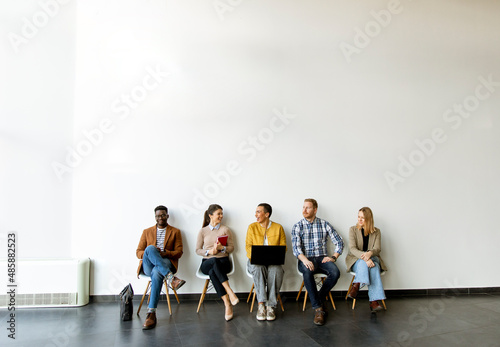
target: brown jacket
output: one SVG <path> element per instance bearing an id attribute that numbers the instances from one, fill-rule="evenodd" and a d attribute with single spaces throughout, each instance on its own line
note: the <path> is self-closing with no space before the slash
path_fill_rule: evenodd
<path id="1" fill-rule="evenodd" d="M 164 244 L 164 251 L 160 252 L 161 256 L 170 260 L 175 268 L 178 269 L 178 259 L 182 256 L 183 252 L 182 236 L 181 235 L 180 230 L 169 225 L 167 225 Z M 141 260 L 137 271 L 138 277 L 142 268 L 142 260 L 144 252 L 147 246 L 152 245 L 156 247 L 157 225 L 146 229 L 143 232 L 136 251 L 136 255 Z"/>
<path id="2" fill-rule="evenodd" d="M 347 272 L 350 272 L 354 264 L 360 257 L 363 252 L 363 239 L 361 233 L 356 226 L 352 226 L 349 231 L 349 252 L 345 260 L 347 268 Z M 381 234 L 379 229 L 375 227 L 375 233 L 369 234 L 368 245 L 368 251 L 372 251 L 373 255 L 378 257 L 380 261 L 380 269 L 386 271 L 387 269 L 380 255 L 381 249 Z"/>

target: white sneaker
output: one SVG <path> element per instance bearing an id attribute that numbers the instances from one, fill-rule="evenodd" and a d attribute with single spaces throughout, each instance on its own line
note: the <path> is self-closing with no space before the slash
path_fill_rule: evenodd
<path id="1" fill-rule="evenodd" d="M 259 303 L 258 308 L 257 316 L 257 320 L 262 321 L 266 320 L 266 307 L 263 303 Z"/>
<path id="2" fill-rule="evenodd" d="M 269 321 L 272 321 L 276 319 L 275 312 L 274 313 L 274 308 L 269 306 L 267 308 L 266 306 L 267 313 L 267 317 L 265 318 Z"/>

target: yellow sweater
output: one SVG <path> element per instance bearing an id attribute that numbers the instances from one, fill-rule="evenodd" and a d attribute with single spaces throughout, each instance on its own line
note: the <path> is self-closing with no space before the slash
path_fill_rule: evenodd
<path id="1" fill-rule="evenodd" d="M 256 222 L 249 225 L 247 232 L 246 239 L 246 245 L 247 257 L 251 260 L 251 253 L 252 245 L 263 245 L 266 232 L 262 226 L 257 222 Z M 286 246 L 286 238 L 284 230 L 282 226 L 278 223 L 272 222 L 270 227 L 267 230 L 268 245 L 282 245 Z"/>

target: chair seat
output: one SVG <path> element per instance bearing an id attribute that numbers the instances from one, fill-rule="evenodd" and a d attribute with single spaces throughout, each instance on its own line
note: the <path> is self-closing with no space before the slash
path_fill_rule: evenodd
<path id="1" fill-rule="evenodd" d="M 387 271 L 386 270 L 382 270 L 380 274 L 382 276 L 384 276 L 385 275 Z M 357 274 L 353 271 L 350 271 L 350 274 L 354 276 Z"/>

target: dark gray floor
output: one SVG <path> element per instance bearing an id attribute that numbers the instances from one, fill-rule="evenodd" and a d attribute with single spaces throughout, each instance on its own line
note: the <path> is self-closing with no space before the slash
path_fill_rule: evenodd
<path id="1" fill-rule="evenodd" d="M 37 309 L 17 309 L 16 314 L 16 341 L 8 340 L 5 327 L 8 313 L 5 309 L 0 312 L 2 324 L 0 346 L 110 346 L 253 346 L 466 346 L 500 346 L 500 295 L 485 295 L 418 297 L 401 297 L 386 300 L 388 311 L 371 314 L 366 299 L 359 299 L 355 311 L 351 310 L 351 301 L 336 300 L 337 311 L 330 309 L 327 323 L 321 327 L 314 326 L 312 322 L 313 314 L 309 303 L 304 313 L 299 304 L 292 299 L 285 300 L 285 312 L 278 311 L 277 320 L 273 322 L 258 322 L 255 318 L 255 312 L 250 314 L 248 305 L 242 300 L 235 308 L 235 319 L 225 323 L 223 304 L 219 301 L 206 301 L 198 315 L 196 311 L 197 302 L 181 301 L 181 305 L 173 304 L 173 315 L 169 315 L 166 303 L 161 301 L 158 311 L 158 324 L 155 329 L 147 331 L 141 329 L 146 310 L 145 306 L 140 317 L 134 316 L 133 321 L 123 322 L 119 320 L 119 303 L 95 303 L 79 308 Z M 138 302 L 134 302 L 134 309 L 138 308 Z"/>

